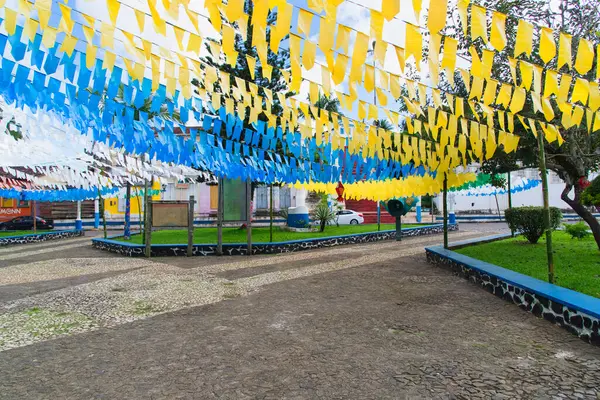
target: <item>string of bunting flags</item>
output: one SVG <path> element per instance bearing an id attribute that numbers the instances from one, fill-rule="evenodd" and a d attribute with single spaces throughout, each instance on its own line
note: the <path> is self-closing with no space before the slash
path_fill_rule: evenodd
<path id="1" fill-rule="evenodd" d="M 280 0 L 254 0 L 250 26 L 244 0 L 206 0 L 207 17 L 191 10 L 187 1 L 147 1 L 148 12 L 111 0 L 105 0 L 109 21 L 89 16 L 60 2 L 19 0 L 3 7 L 0 37 L 0 94 L 11 108 L 4 117 L 15 117 L 17 108 L 33 119 L 41 110 L 75 131 L 91 135 L 92 140 L 150 160 L 197 168 L 222 177 L 248 179 L 268 183 L 279 182 L 327 190 L 339 180 L 346 184 L 348 195 L 403 197 L 438 192 L 444 175 L 454 187 L 476 179 L 474 175 L 451 172 L 460 165 L 492 158 L 498 149 L 510 154 L 518 147 L 514 116 L 533 135 L 543 134 L 549 143 L 565 141 L 560 131 L 585 124 L 588 134 L 600 130 L 600 91 L 596 80 L 600 78 L 600 48 L 579 37 L 577 55 L 573 61 L 570 35 L 555 32 L 540 26 L 537 53 L 545 65 L 533 63 L 535 26 L 519 19 L 514 50 L 509 60 L 512 83 L 491 78 L 494 57 L 506 50 L 506 15 L 462 0 L 457 1 L 463 34 L 486 45 L 481 54 L 473 45 L 469 50 L 471 67 L 457 69 L 469 96 L 463 97 L 441 88 L 440 72 L 455 90 L 457 39 L 442 33 L 446 25 L 447 0 L 430 0 L 427 24 L 420 27 L 421 1 L 413 1 L 417 25 L 405 22 L 405 48 L 383 40 L 383 25 L 399 15 L 399 0 L 383 0 L 381 11 L 372 9 L 369 35 L 336 22 L 336 9 L 343 1 L 309 0 L 308 11 Z M 255 83 L 233 76 L 198 59 L 204 38 L 198 28 L 198 18 L 207 18 L 221 37 L 221 43 L 209 41 L 210 53 L 234 67 L 240 62 L 235 41 L 252 29 L 252 43 L 259 57 L 243 58 Z M 290 69 L 280 69 L 283 82 L 290 92 L 300 92 L 302 82 L 307 82 L 309 102 L 256 84 L 256 71 L 270 81 L 274 67 L 268 63 L 268 54 L 284 48 L 290 53 Z M 323 110 L 314 105 L 322 93 L 336 97 L 347 111 L 357 107 L 358 120 Z M 166 49 L 143 35 L 149 17 L 155 32 L 166 37 L 169 26 L 177 42 L 177 48 Z M 406 70 L 408 61 L 419 71 L 426 44 L 431 86 L 412 80 Z M 139 26 L 137 35 L 116 25 L 122 5 L 132 10 Z M 388 131 L 366 121 L 377 120 L 382 108 L 395 127 Z M 408 117 L 387 107 L 390 95 L 408 108 Z M 318 64 L 322 71 L 320 84 L 301 75 Z M 394 73 L 385 67 L 388 53 L 394 53 L 402 73 Z M 185 30 L 178 21 L 182 6 L 196 31 Z M 378 103 L 358 99 L 358 86 L 375 95 Z M 318 41 L 313 41 L 310 35 L 314 18 L 318 15 Z M 532 103 L 534 115 L 521 116 L 528 96 Z M 372 64 L 366 62 L 371 40 L 375 39 Z M 268 25 L 268 11 L 277 10 L 276 24 Z M 326 65 L 315 61 L 317 49 L 325 55 Z M 84 180 L 93 183 L 99 174 L 90 172 Z M 336 89 L 347 84 L 348 94 Z M 119 42 L 125 51 L 118 51 L 115 42 Z M 284 111 L 273 113 L 275 104 Z M 488 12 L 492 18 L 488 35 Z M 83 22 L 72 19 L 76 13 Z"/>

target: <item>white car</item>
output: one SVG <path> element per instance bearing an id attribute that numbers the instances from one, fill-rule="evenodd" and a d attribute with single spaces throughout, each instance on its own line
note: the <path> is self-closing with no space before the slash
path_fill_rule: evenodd
<path id="1" fill-rule="evenodd" d="M 364 219 L 363 214 L 356 212 L 352 210 L 341 210 L 336 213 L 337 219 L 337 223 L 341 225 L 355 225 L 364 223 Z"/>

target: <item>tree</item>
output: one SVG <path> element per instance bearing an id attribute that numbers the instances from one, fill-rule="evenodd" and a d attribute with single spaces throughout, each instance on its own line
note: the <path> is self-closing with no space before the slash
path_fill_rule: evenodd
<path id="1" fill-rule="evenodd" d="M 238 53 L 237 62 L 234 66 L 227 63 L 224 58 L 214 53 L 209 43 L 204 44 L 210 55 L 200 58 L 205 63 L 229 74 L 233 77 L 237 77 L 249 82 L 257 83 L 259 96 L 265 96 L 263 88 L 269 88 L 273 93 L 282 92 L 286 93 L 286 97 L 292 96 L 294 92 L 289 92 L 288 85 L 281 71 L 290 68 L 290 61 L 289 50 L 285 48 L 279 48 L 278 53 L 274 53 L 268 45 L 267 56 L 268 64 L 273 67 L 270 80 L 264 77 L 263 68 L 258 58 L 258 54 L 252 40 L 253 36 L 252 22 L 253 14 L 253 6 L 251 0 L 245 0 L 244 10 L 248 17 L 246 37 L 236 34 L 235 49 Z M 266 42 L 270 43 L 272 25 L 276 22 L 277 12 L 269 11 L 267 18 Z M 282 109 L 278 97 L 273 98 L 273 107 L 271 111 L 273 115 L 281 115 Z M 248 66 L 247 55 L 257 60 L 254 79 Z M 198 87 L 202 84 L 194 79 L 191 83 Z M 209 37 L 209 41 L 220 43 L 219 39 Z M 213 88 L 207 88 L 211 90 L 220 89 L 218 81 Z M 223 23 L 227 23 L 227 18 L 222 14 Z M 266 121 L 266 117 L 261 114 L 260 118 Z M 236 22 L 233 27 L 240 28 Z M 248 124 L 248 116 L 244 122 Z M 286 40 L 288 36 L 282 39 Z"/>
<path id="2" fill-rule="evenodd" d="M 375 127 L 390 131 L 392 131 L 394 128 L 391 122 L 386 119 L 379 119 L 372 122 Z"/>
<path id="3" fill-rule="evenodd" d="M 589 134 L 586 126 L 574 126 L 566 129 L 562 126 L 561 119 L 562 113 L 554 103 L 554 119 L 550 122 L 560 128 L 560 133 L 565 140 L 562 146 L 544 141 L 547 168 L 557 174 L 566 184 L 560 197 L 589 225 L 600 250 L 600 224 L 593 216 L 590 210 L 583 205 L 581 196 L 584 189 L 586 178 L 589 174 L 598 170 L 600 163 L 600 132 Z M 600 42 L 599 28 L 600 24 L 600 3 L 596 0 L 561 0 L 558 4 L 544 0 L 485 0 L 481 4 L 487 7 L 535 23 L 551 27 L 556 32 L 561 31 L 573 35 L 572 47 L 575 57 L 579 40 L 583 38 L 593 43 L 595 48 Z M 521 137 L 516 153 L 508 154 L 497 152 L 493 158 L 484 162 L 482 168 L 487 173 L 504 173 L 518 169 L 539 166 L 538 143 L 528 128 L 515 119 L 515 133 Z M 508 46 L 495 57 L 492 72 L 492 77 L 502 82 L 512 82 L 510 70 L 508 66 L 508 57 L 512 56 L 516 35 L 517 19 L 508 17 L 506 27 Z M 531 99 L 528 95 L 524 110 L 518 114 L 528 118 L 543 119 L 540 113 L 535 113 Z M 483 45 L 478 38 L 474 44 L 460 33 L 460 48 L 464 53 L 472 45 L 480 51 Z M 573 75 L 573 85 L 576 77 L 582 77 L 591 81 L 595 79 L 592 71 L 583 77 L 574 70 L 568 71 L 563 67 L 560 71 Z M 459 32 L 457 16 L 452 15 L 453 26 L 449 32 Z M 535 51 L 530 60 L 539 65 L 545 65 Z M 556 61 L 551 61 L 548 67 L 556 69 Z M 457 94 L 466 97 L 466 87 Z"/>

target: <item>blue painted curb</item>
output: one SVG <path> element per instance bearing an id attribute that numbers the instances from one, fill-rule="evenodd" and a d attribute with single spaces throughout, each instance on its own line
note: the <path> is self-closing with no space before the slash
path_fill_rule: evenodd
<path id="1" fill-rule="evenodd" d="M 9 239 L 18 239 L 36 236 L 43 236 L 47 235 L 56 236 L 57 234 L 66 233 L 76 233 L 81 231 L 82 230 L 73 229 L 71 230 L 63 230 L 44 232 L 28 234 L 23 235 L 7 236 L 2 236 L 1 235 L 0 240 Z"/>
<path id="2" fill-rule="evenodd" d="M 304 239 L 280 242 L 256 242 L 252 244 L 252 254 L 272 254 L 349 244 L 368 243 L 383 240 L 395 239 L 395 230 L 380 231 L 334 236 Z M 142 256 L 146 245 L 129 243 L 121 240 L 122 234 L 105 239 L 101 238 L 92 238 L 92 245 L 97 248 L 130 256 Z M 174 255 L 186 255 L 187 244 L 152 244 L 151 249 L 153 256 Z M 403 228 L 403 236 L 407 237 L 441 233 L 443 229 L 443 224 L 435 224 L 407 228 Z M 229 255 L 245 255 L 247 251 L 247 243 L 223 243 L 223 253 Z M 193 244 L 194 255 L 215 255 L 217 243 Z M 457 230 L 459 225 L 450 225 L 449 230 Z"/>
<path id="3" fill-rule="evenodd" d="M 436 246 L 432 247 L 427 247 L 425 250 L 447 258 L 455 262 L 491 276 L 494 276 L 512 285 L 517 286 L 567 306 L 598 318 L 600 318 L 600 299 L 569 289 L 556 285 L 492 264 L 445 249 L 441 246 Z M 463 247 L 487 242 L 497 240 L 501 240 L 511 236 L 499 235 L 455 244 Z"/>
<path id="4" fill-rule="evenodd" d="M 486 289 L 497 296 L 514 303 L 524 310 L 532 313 L 549 321 L 560 325 L 586 342 L 600 346 L 600 299 L 528 276 L 523 274 L 452 251 L 454 249 L 508 238 L 511 235 L 497 235 L 454 243 L 450 249 L 445 249 L 441 246 L 426 247 L 426 253 L 428 262 L 448 268 L 456 274 Z"/>

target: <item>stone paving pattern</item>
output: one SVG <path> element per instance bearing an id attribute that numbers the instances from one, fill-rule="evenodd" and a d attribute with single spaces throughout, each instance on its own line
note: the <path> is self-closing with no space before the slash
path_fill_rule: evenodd
<path id="1" fill-rule="evenodd" d="M 401 243 L 382 243 L 317 250 L 285 255 L 241 258 L 188 258 L 140 260 L 143 264 L 126 268 L 131 259 L 107 257 L 86 243 L 63 250 L 46 247 L 47 252 L 32 255 L 34 267 L 28 268 L 29 256 L 3 261 L 0 253 L 0 269 L 14 270 L 9 297 L 0 300 L 0 316 L 58 319 L 56 336 L 0 352 L 0 399 L 85 399 L 96 398 L 163 399 L 185 398 L 342 399 L 386 398 L 401 399 L 543 398 L 599 399 L 600 349 L 589 345 L 549 322 L 531 315 L 447 271 L 427 265 L 422 247 L 440 242 L 441 237 L 407 239 Z M 471 229 L 464 223 L 460 233 L 452 233 L 451 242 L 498 231 L 496 224 Z M 46 272 L 38 282 L 31 277 L 34 270 L 58 264 L 67 268 Z M 140 298 L 146 301 L 141 309 L 123 310 L 123 305 L 135 305 Z M 82 262 L 89 262 L 89 271 L 81 272 Z M 127 319 L 113 319 L 119 309 Z M 0 318 L 0 339 L 5 332 Z"/>

